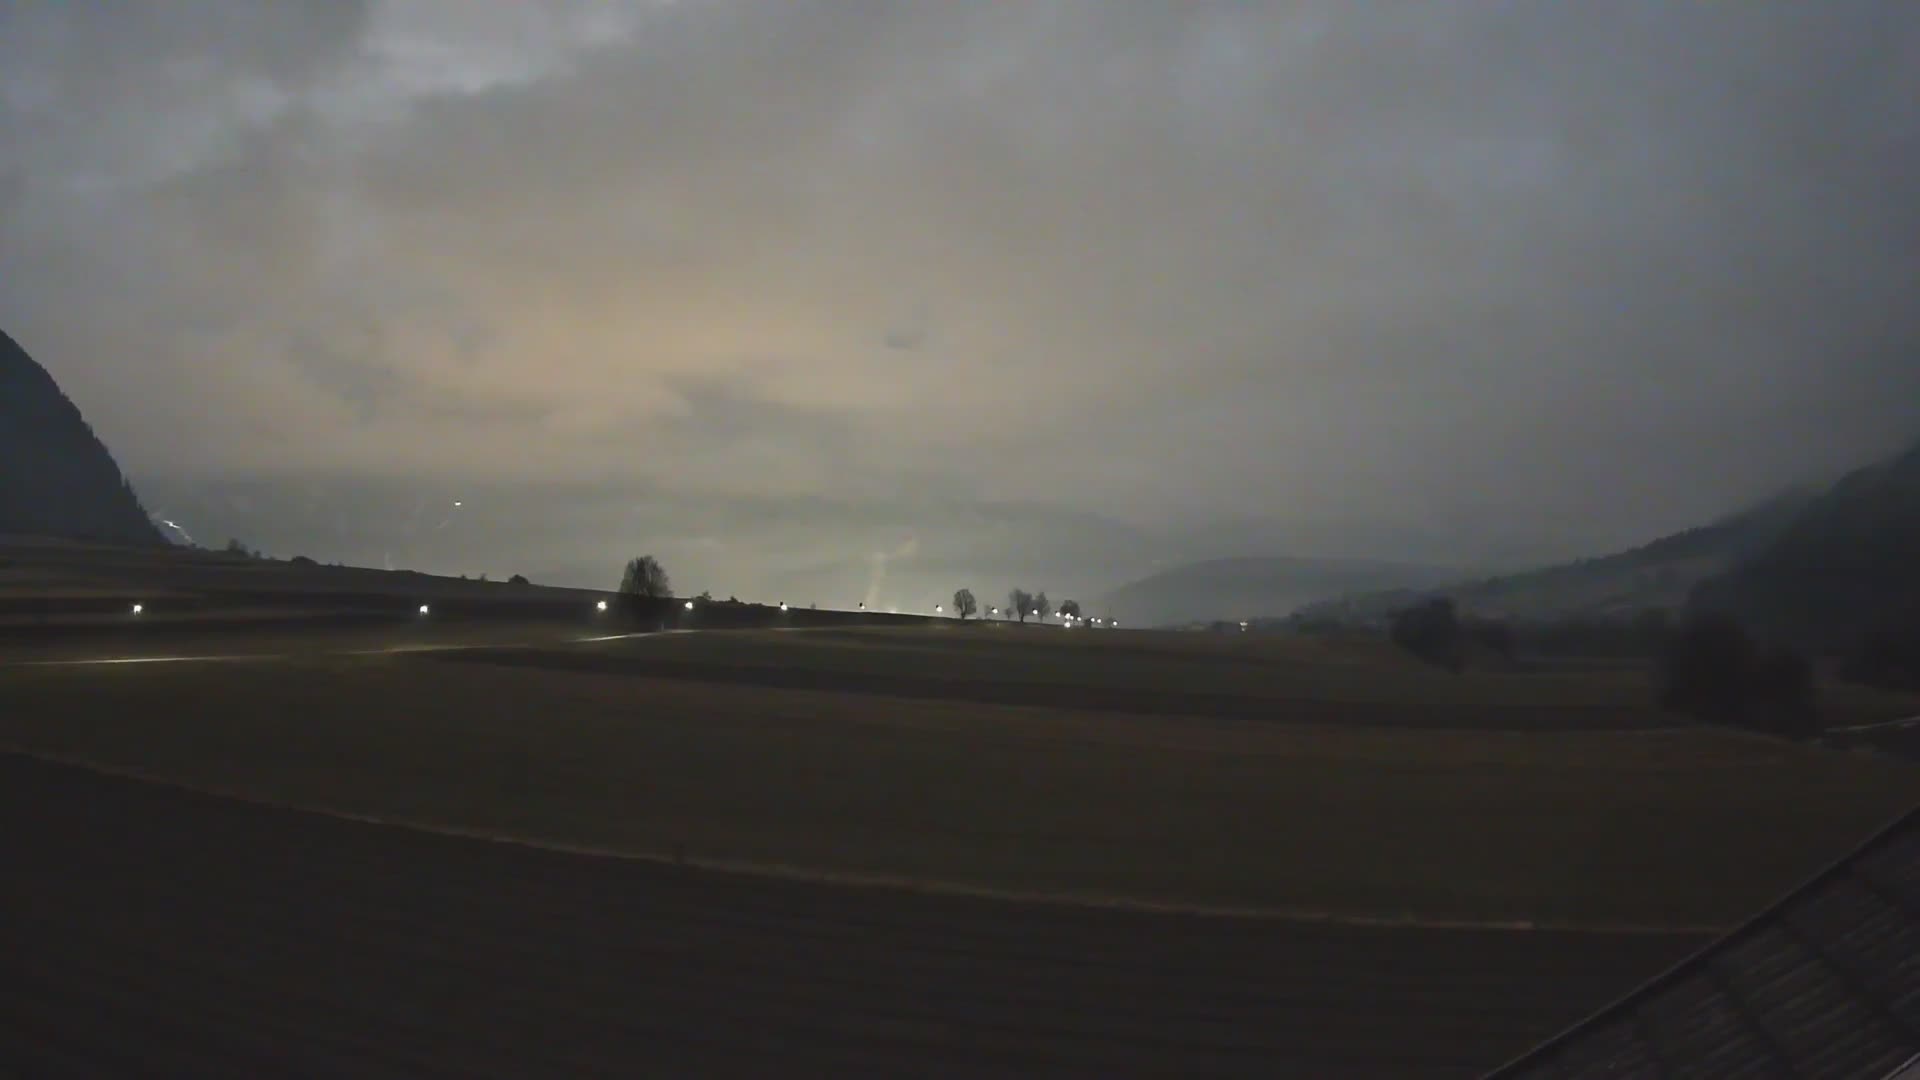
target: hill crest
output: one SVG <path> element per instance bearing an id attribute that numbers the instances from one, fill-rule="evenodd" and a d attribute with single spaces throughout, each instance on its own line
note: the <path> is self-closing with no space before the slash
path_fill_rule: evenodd
<path id="1" fill-rule="evenodd" d="M 1788 529 L 1814 497 L 1794 490 L 1706 524 L 1660 537 L 1626 550 L 1484 579 L 1460 580 L 1310 604 L 1295 613 L 1304 618 L 1331 618 L 1347 621 L 1378 621 L 1428 595 L 1448 595 L 1463 611 L 1482 616 L 1521 620 L 1621 616 L 1655 608 L 1674 611 L 1684 607 L 1694 587 L 1752 557 Z"/>
<path id="2" fill-rule="evenodd" d="M 1233 557 L 1178 565 L 1124 585 L 1101 596 L 1089 610 L 1110 615 L 1132 625 L 1160 625 L 1224 619 L 1272 618 L 1319 598 L 1394 588 L 1430 586 L 1458 575 L 1459 569 L 1376 560 L 1299 557 Z"/>
<path id="3" fill-rule="evenodd" d="M 51 375 L 5 332 L 0 331 L 0 534 L 32 535 L 140 546 L 165 544 L 113 457 Z"/>
<path id="4" fill-rule="evenodd" d="M 1701 583 L 1691 598 L 1694 607 L 1730 614 L 1765 634 L 1815 649 L 1845 649 L 1868 632 L 1894 625 L 1911 625 L 1920 611 L 1920 497 L 1920 441 L 1900 453 L 1851 472 L 1813 500 L 1770 543 L 1726 571 Z"/>

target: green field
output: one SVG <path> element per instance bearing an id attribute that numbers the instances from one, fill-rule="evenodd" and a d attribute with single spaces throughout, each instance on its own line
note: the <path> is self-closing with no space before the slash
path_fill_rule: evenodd
<path id="1" fill-rule="evenodd" d="M 1920 778 L 1911 767 L 1718 731 L 1488 733 L 1136 715 L 746 686 L 611 672 L 581 673 L 463 661 L 456 654 L 173 665 L 11 668 L 0 673 L 0 743 L 275 801 L 577 845 L 1030 893 L 1392 917 L 1659 925 L 1724 924 L 1766 901 L 1916 800 Z M 1174 680 L 1173 685 L 1235 685 L 1272 696 L 1282 719 L 1287 694 L 1407 702 L 1435 678 L 1368 647 L 1121 635 L 896 631 L 848 633 L 676 635 L 577 647 L 620 661 L 675 656 L 821 667 L 850 682 L 879 667 L 1017 680 Z M 1625 693 L 1598 676 L 1503 684 L 1489 676 L 1450 682 L 1454 695 L 1485 687 L 1490 709 L 1566 695 L 1573 707 Z"/>

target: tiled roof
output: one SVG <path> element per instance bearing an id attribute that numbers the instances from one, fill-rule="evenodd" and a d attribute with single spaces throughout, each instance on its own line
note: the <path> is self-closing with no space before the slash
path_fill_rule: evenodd
<path id="1" fill-rule="evenodd" d="M 1802 1080 L 1920 1080 L 1920 883 L 1920 809 L 1916 809 L 1756 918 L 1575 1028 L 1491 1075 L 1490 1080 L 1546 1080 L 1552 1078 L 1778 1077 Z"/>

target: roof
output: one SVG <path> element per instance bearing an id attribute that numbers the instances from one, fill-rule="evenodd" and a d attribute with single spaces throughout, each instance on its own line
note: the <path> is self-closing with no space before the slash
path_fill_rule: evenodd
<path id="1" fill-rule="evenodd" d="M 1754 919 L 1579 1025 L 1492 1074 L 1489 1080 L 1539 1080 L 1580 1077 L 1790 1077 L 1808 1080 L 1920 1080 L 1920 808 L 1915 809 Z"/>

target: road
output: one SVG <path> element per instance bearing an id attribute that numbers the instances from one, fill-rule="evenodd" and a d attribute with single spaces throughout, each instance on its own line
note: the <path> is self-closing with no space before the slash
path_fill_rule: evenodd
<path id="1" fill-rule="evenodd" d="M 1845 749 L 1860 748 L 1920 763 L 1920 716 L 1873 724 L 1830 729 L 1826 740 L 1829 745 Z"/>
<path id="2" fill-rule="evenodd" d="M 16 756 L 0 754 L 0 957 L 0 1075 L 632 1075 L 645 1071 L 769 1074 L 1470 1076 L 1498 1064 L 1657 971 L 1699 942 L 1672 936 L 1358 929 L 999 902 L 763 879 L 448 837 L 215 798 Z"/>

